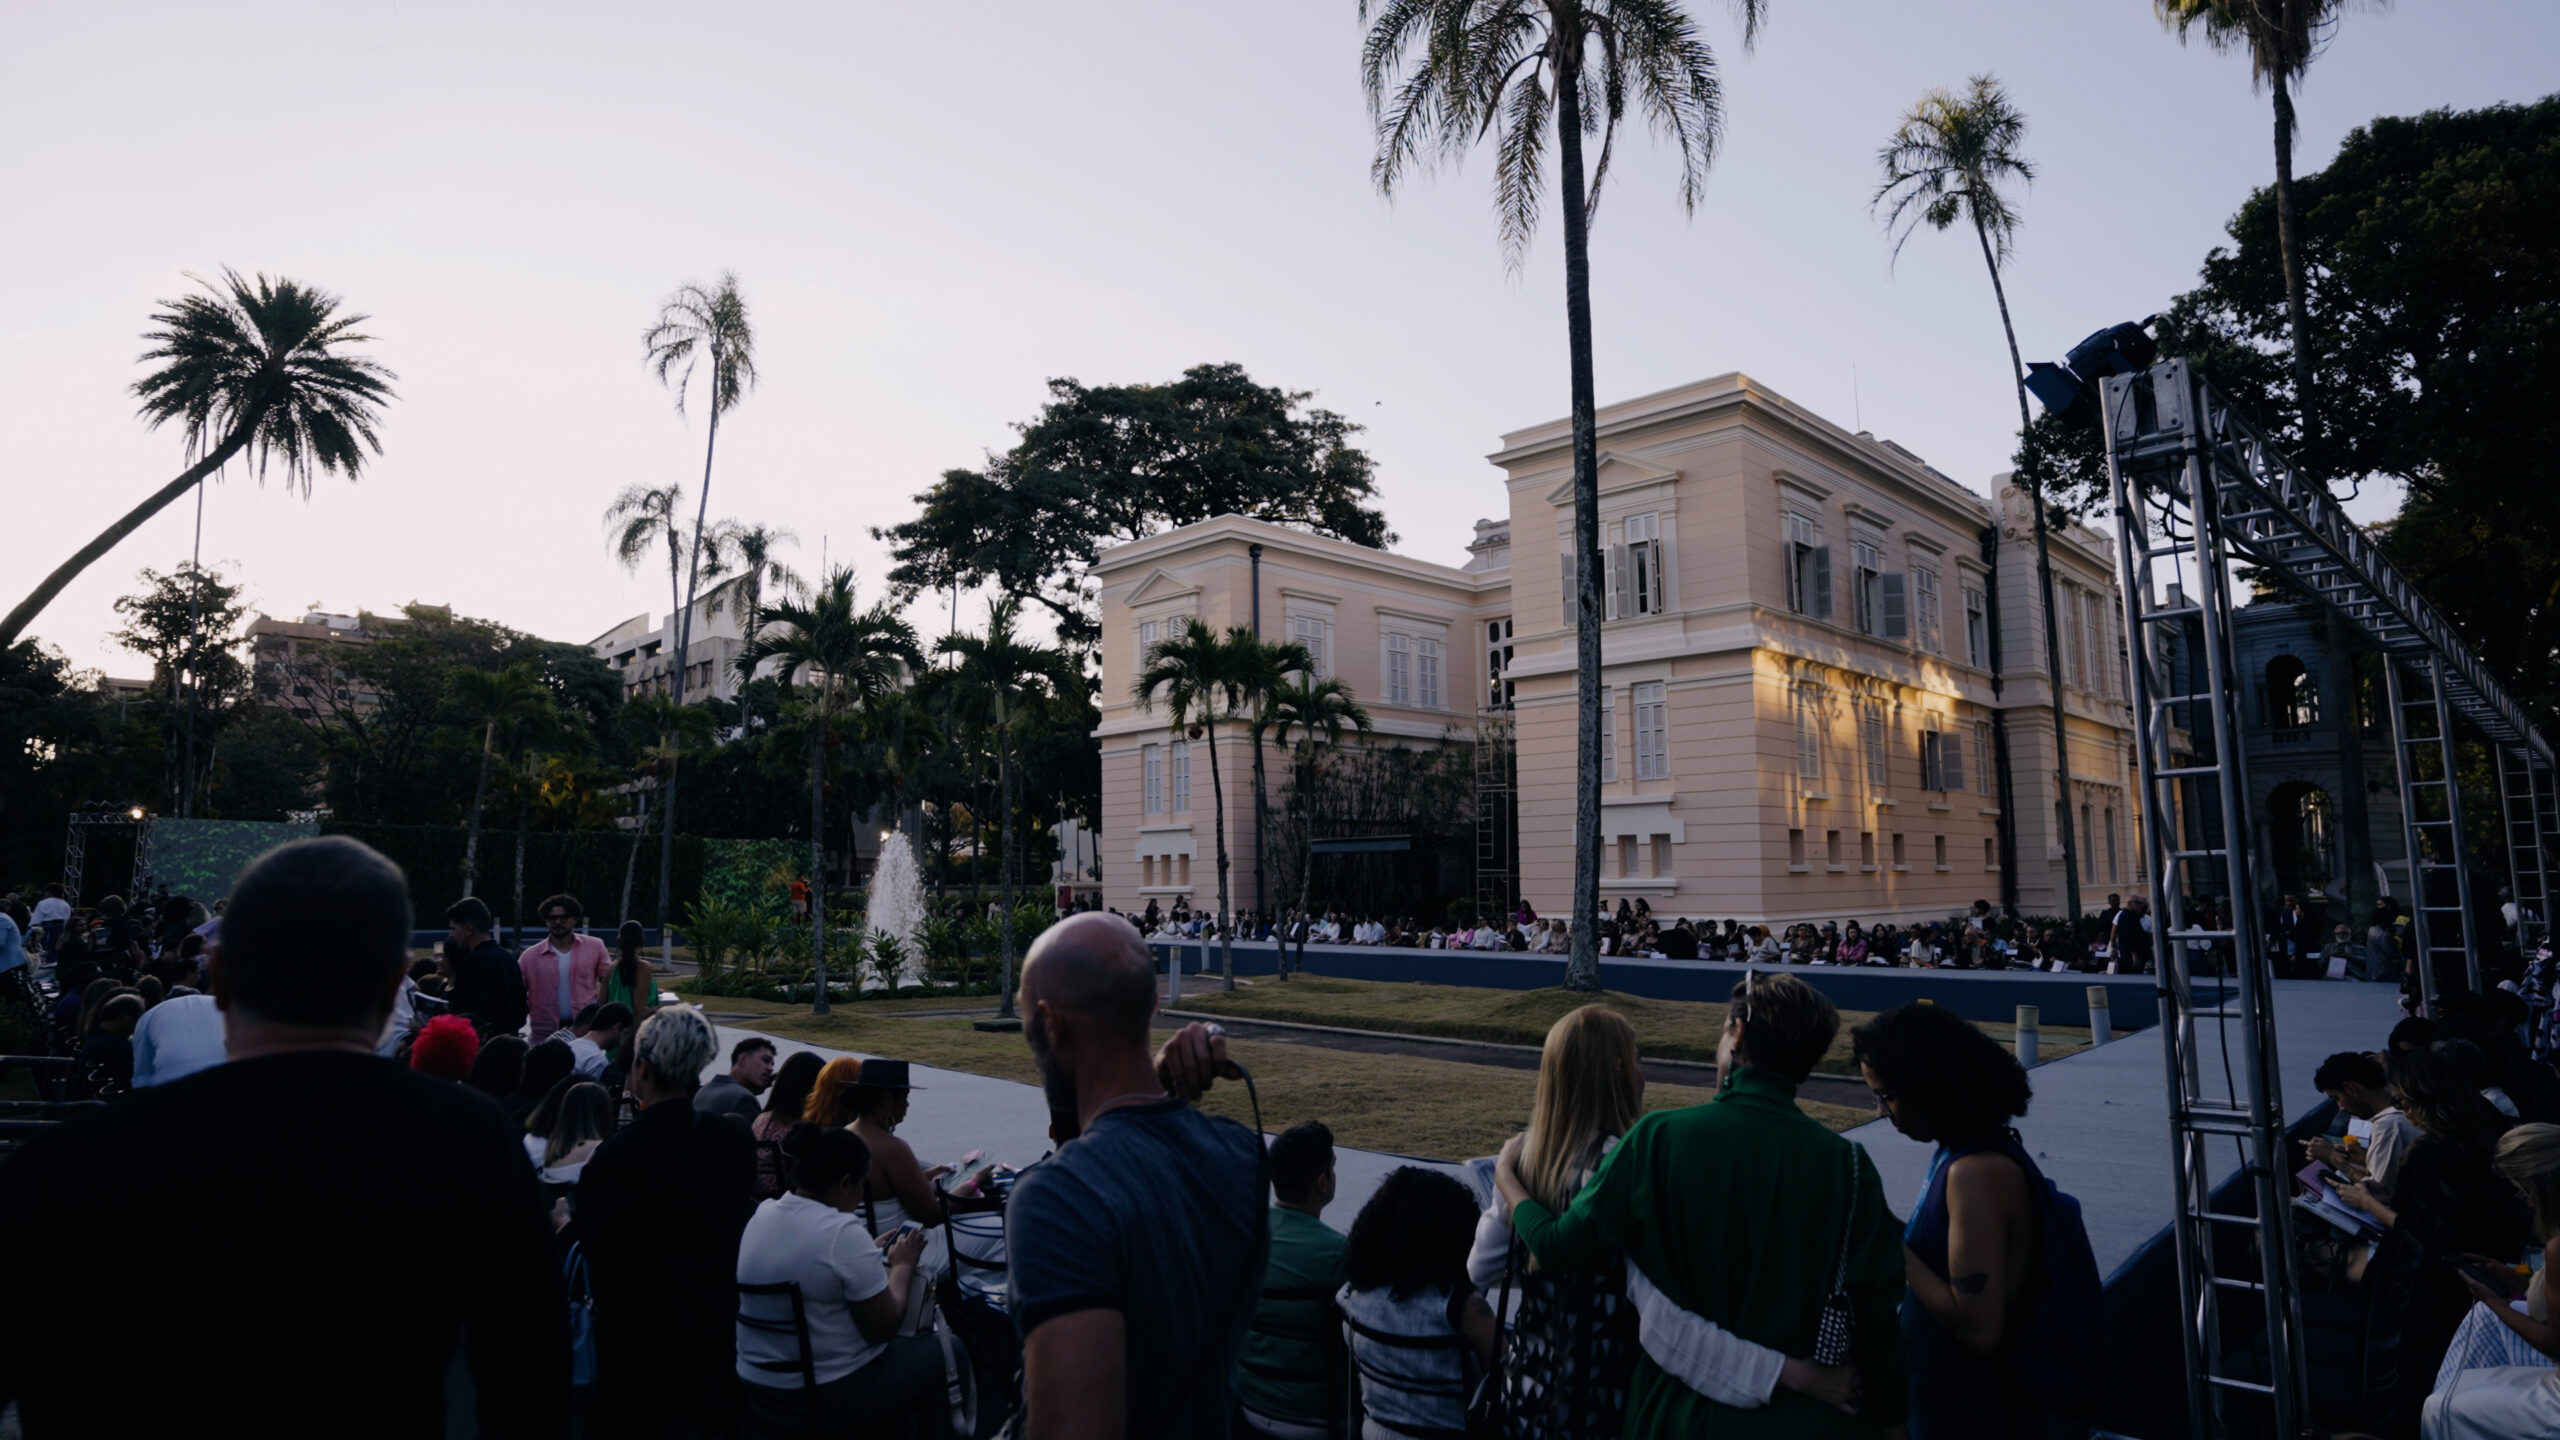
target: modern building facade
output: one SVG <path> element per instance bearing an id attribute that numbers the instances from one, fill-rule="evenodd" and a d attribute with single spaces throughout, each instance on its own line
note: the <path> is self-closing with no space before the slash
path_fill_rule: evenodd
<path id="1" fill-rule="evenodd" d="M 2029 510 L 2005 485 L 1999 506 L 1889 442 L 1844 430 L 1737 373 L 1603 408 L 1598 415 L 1604 568 L 1603 899 L 1644 896 L 1655 912 L 1756 921 L 1941 917 L 2011 889 L 2025 914 L 2063 913 L 2062 816 L 2079 826 L 2080 879 L 2091 904 L 2135 886 L 2138 855 L 2119 611 L 2109 541 L 2079 525 L 2052 534 L 2068 765 L 2059 777 Z M 1323 671 L 1347 681 L 1376 718 L 1375 744 L 1467 743 L 1484 713 L 1508 719 L 1516 752 L 1517 889 L 1543 913 L 1563 909 L 1572 888 L 1576 678 L 1569 424 L 1560 420 L 1507 434 L 1492 457 L 1508 496 L 1502 517 L 1480 522 L 1465 566 L 1439 566 L 1230 515 L 1117 547 L 1095 564 L 1102 618 L 1105 902 L 1123 910 L 1178 896 L 1215 907 L 1208 750 L 1224 777 L 1235 904 L 1254 909 L 1250 740 L 1240 733 L 1177 735 L 1129 696 L 1144 649 L 1187 616 L 1305 643 Z M 2005 740 L 2012 790 L 2004 810 L 1996 777 Z M 2003 820 L 2014 833 L 2015 874 L 2003 874 Z"/>

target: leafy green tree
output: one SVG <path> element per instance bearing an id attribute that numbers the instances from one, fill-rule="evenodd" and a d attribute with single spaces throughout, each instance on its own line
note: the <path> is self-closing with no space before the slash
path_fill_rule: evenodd
<path id="1" fill-rule="evenodd" d="M 2291 151 L 2298 127 L 2292 96 L 2352 0 L 2153 0 L 2160 20 L 2184 41 L 2197 31 L 2218 52 L 2243 51 L 2250 57 L 2253 85 L 2272 91 L 2276 172 L 2275 201 L 2278 253 L 2285 281 L 2287 327 L 2291 335 L 2293 398 L 2302 434 L 2317 434 L 2308 284 Z"/>
<path id="2" fill-rule="evenodd" d="M 1545 202 L 1547 144 L 1552 133 L 1562 210 L 1572 438 L 1577 674 L 1579 690 L 1572 951 L 1565 984 L 1584 993 L 1600 989 L 1594 917 L 1599 907 L 1602 569 L 1597 501 L 1596 408 L 1587 231 L 1608 172 L 1616 132 L 1632 108 L 1677 152 L 1682 206 L 1695 212 L 1723 129 L 1722 94 L 1713 55 L 1679 0 L 1361 0 L 1359 16 L 1368 29 L 1361 57 L 1362 81 L 1378 136 L 1371 176 L 1386 195 L 1437 156 L 1454 162 L 1483 137 L 1493 137 L 1496 204 L 1503 250 L 1514 268 L 1523 262 Z M 1749 46 L 1766 11 L 1766 0 L 1733 0 Z M 1599 135 L 1600 151 L 1586 173 L 1584 140 Z"/>
<path id="3" fill-rule="evenodd" d="M 1291 676 L 1308 674 L 1316 668 L 1309 650 L 1295 642 L 1262 643 L 1241 702 L 1252 715 L 1248 730 L 1252 745 L 1253 784 L 1256 849 L 1256 907 L 1268 910 L 1270 889 L 1268 802 L 1265 749 L 1268 734 L 1271 701 Z"/>
<path id="4" fill-rule="evenodd" d="M 1257 385 L 1237 364 L 1197 365 L 1168 384 L 1088 386 L 1072 378 L 1050 380 L 1051 403 L 1019 431 L 1019 442 L 980 470 L 953 469 L 917 500 L 922 510 L 913 520 L 873 530 L 897 557 L 888 581 L 900 596 L 982 584 L 1050 611 L 1062 645 L 1088 646 L 1099 633 L 1085 572 L 1105 546 L 1233 512 L 1378 548 L 1395 539 L 1376 508 L 1372 461 L 1349 441 L 1362 428 L 1329 410 L 1305 408 L 1311 394 Z"/>
<path id="5" fill-rule="evenodd" d="M 2035 168 L 2020 150 L 2027 123 L 1996 79 L 1987 74 L 1972 77 L 1962 95 L 1940 88 L 1929 90 L 1902 118 L 1878 159 L 1884 176 L 1872 203 L 1884 212 L 1896 255 L 1920 224 L 1942 232 L 1963 221 L 1975 233 L 1988 271 L 2011 359 L 2011 381 L 2023 428 L 2032 424 L 2022 360 L 2000 273 L 2011 254 L 2022 218 L 2004 188 L 2033 182 Z M 2048 676 L 2060 677 L 2059 611 L 2055 603 L 2046 502 L 2029 488 Z M 2067 914 L 2076 920 L 2081 912 L 2076 843 L 2071 805 L 2058 806 Z M 2056 794 L 2067 798 L 2071 792 L 2062 687 L 2050 686 L 2055 730 Z M 2002 818 L 2004 854 L 2015 849 L 2004 772 Z M 2004 865 L 2003 890 L 2009 893 L 2016 882 Z M 2013 475 L 2023 488 L 2027 475 L 2022 469 Z"/>
<path id="6" fill-rule="evenodd" d="M 687 580 L 682 603 L 668 621 L 673 659 L 669 693 L 680 704 L 685 697 L 693 608 L 702 580 L 718 575 L 717 558 L 707 553 L 707 512 L 719 422 L 757 382 L 754 334 L 748 311 L 733 274 L 724 271 L 714 287 L 685 283 L 662 304 L 659 318 L 643 336 L 645 362 L 672 393 L 679 416 L 684 414 L 696 366 L 704 367 L 708 416 L 704 467 L 687 554 Z M 663 786 L 660 873 L 661 909 L 665 909 L 672 890 L 680 767 L 670 766 Z M 673 939 L 665 937 L 662 964 L 672 964 Z"/>
<path id="7" fill-rule="evenodd" d="M 620 728 L 633 743 L 635 798 L 640 807 L 628 852 L 619 914 L 625 919 L 633 918 L 632 895 L 639 846 L 653 819 L 663 814 L 662 808 L 649 807 L 648 797 L 661 791 L 666 775 L 687 747 L 709 750 L 715 730 L 714 718 L 706 706 L 680 704 L 666 694 L 646 693 L 630 698 L 619 711 Z M 662 896 L 657 918 L 662 926 L 671 918 Z"/>
<path id="8" fill-rule="evenodd" d="M 480 760 L 471 803 L 462 880 L 462 894 L 476 895 L 478 849 L 490 768 L 497 752 L 497 739 L 502 728 L 512 733 L 525 725 L 549 719 L 553 704 L 531 665 L 519 663 L 500 670 L 465 669 L 454 674 L 452 692 L 458 714 L 466 721 L 477 721 L 483 729 Z"/>
<path id="9" fill-rule="evenodd" d="M 1300 837 L 1303 860 L 1297 903 L 1302 910 L 1309 908 L 1312 882 L 1312 832 L 1313 804 L 1323 750 L 1339 746 L 1347 730 L 1365 736 L 1373 732 L 1372 718 L 1357 701 L 1351 688 L 1338 679 L 1313 675 L 1313 665 L 1306 665 L 1287 675 L 1269 693 L 1257 715 L 1257 728 L 1267 732 L 1274 743 L 1288 749 L 1294 740 L 1292 786 L 1306 833 Z M 1304 969 L 1304 939 L 1302 934 L 1296 968 Z M 1285 981 L 1290 967 L 1283 965 L 1280 972 Z"/>
<path id="10" fill-rule="evenodd" d="M 166 576 L 146 567 L 138 577 L 143 588 L 114 602 L 126 624 L 109 638 L 152 661 L 152 707 L 163 733 L 170 808 L 181 817 L 193 815 L 211 777 L 210 749 L 201 758 L 194 743 L 199 731 L 213 743 L 250 698 L 250 672 L 238 652 L 244 640 L 239 630 L 248 613 L 239 603 L 240 590 L 219 573 L 185 561 Z"/>
<path id="11" fill-rule="evenodd" d="M 945 637 L 937 648 L 957 659 L 961 685 L 977 690 L 990 714 L 998 764 L 1000 857 L 999 861 L 1001 974 L 1000 1015 L 1014 1016 L 1014 887 L 1017 881 L 1015 827 L 1013 744 L 1015 726 L 1061 691 L 1077 684 L 1073 663 L 1063 651 L 1029 642 L 1019 633 L 1020 601 L 1007 595 L 991 602 L 984 635 L 955 634 Z"/>
<path id="12" fill-rule="evenodd" d="M 759 635 L 744 651 L 758 664 L 771 660 L 788 683 L 805 683 L 810 780 L 813 953 L 815 957 L 816 1013 L 828 1013 L 824 848 L 826 760 L 835 720 L 849 708 L 859 709 L 900 688 L 923 661 L 911 627 L 886 603 L 858 609 L 852 568 L 838 566 L 808 598 L 775 605 Z"/>
<path id="13" fill-rule="evenodd" d="M 1193 617 L 1155 648 L 1132 687 L 1141 710 L 1152 710 L 1160 697 L 1166 705 L 1173 732 L 1206 741 L 1213 794 L 1213 816 L 1224 987 L 1234 989 L 1232 949 L 1233 916 L 1229 880 L 1230 861 L 1225 838 L 1223 792 L 1217 745 L 1219 723 L 1250 720 L 1252 698 L 1261 692 L 1271 664 L 1264 645 L 1245 626 L 1230 627 L 1223 636 Z"/>
<path id="14" fill-rule="evenodd" d="M 0 624 L 0 648 L 13 643 L 51 600 L 84 569 L 160 511 L 239 457 L 262 479 L 272 463 L 307 500 L 316 470 L 357 479 L 368 451 L 381 452 L 376 430 L 382 407 L 392 399 L 392 371 L 348 349 L 372 340 L 357 330 L 367 317 L 339 314 L 339 298 L 288 279 L 248 278 L 226 268 L 219 284 L 194 276 L 207 293 L 161 302 L 142 361 L 163 363 L 134 384 L 142 419 L 152 428 L 177 420 L 191 464 L 55 568 Z"/>
<path id="15" fill-rule="evenodd" d="M 118 719 L 119 705 L 98 694 L 93 676 L 74 671 L 59 652 L 28 639 L 0 648 L 0 812 L 12 822 L 0 825 L 0 876 L 57 878 L 63 857 L 63 818 L 85 801 L 137 799 L 149 795 L 161 762 L 155 726 Z"/>
<path id="16" fill-rule="evenodd" d="M 705 607 L 713 615 L 732 603 L 739 609 L 742 638 L 752 643 L 764 620 L 764 599 L 769 589 L 778 596 L 798 599 L 808 592 L 804 579 L 778 557 L 781 547 L 798 542 L 794 531 L 761 523 L 741 524 L 724 524 L 721 546 L 736 573 L 713 591 Z M 738 673 L 741 734 L 751 731 L 754 673 L 751 668 Z"/>

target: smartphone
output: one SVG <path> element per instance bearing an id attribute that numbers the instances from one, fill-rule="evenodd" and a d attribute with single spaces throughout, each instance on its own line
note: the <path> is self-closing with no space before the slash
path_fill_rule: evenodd
<path id="1" fill-rule="evenodd" d="M 2318 1173 L 2321 1180 L 2333 1188 L 2340 1187 L 2356 1183 L 2349 1177 L 2335 1169 L 2323 1167 Z"/>
<path id="2" fill-rule="evenodd" d="M 2453 1262 L 2457 1271 L 2474 1279 L 2494 1294 L 2505 1296 L 2513 1293 L 2510 1287 L 2481 1266 L 2471 1261 L 2458 1259 Z"/>

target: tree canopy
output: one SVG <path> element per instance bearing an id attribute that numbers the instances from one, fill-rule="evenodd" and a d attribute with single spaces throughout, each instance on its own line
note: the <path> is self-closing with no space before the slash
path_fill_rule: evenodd
<path id="1" fill-rule="evenodd" d="M 914 520 L 874 530 L 897 557 L 887 581 L 903 597 L 959 585 L 985 584 L 1051 612 L 1063 642 L 1089 642 L 1099 631 L 1084 573 L 1104 547 L 1231 512 L 1379 548 L 1395 540 L 1375 505 L 1372 459 L 1349 442 L 1361 428 L 1336 412 L 1307 406 L 1313 395 L 1256 384 L 1238 364 L 1196 365 L 1171 383 L 1091 386 L 1069 377 L 1049 381 L 1051 400 L 1034 419 L 1017 427 L 1019 443 L 978 470 L 952 469 L 917 499 L 923 510 Z"/>
<path id="2" fill-rule="evenodd" d="M 2548 400 L 2560 378 L 2560 254 L 2548 240 L 2560 227 L 2560 95 L 2529 105 L 2379 119 L 2351 133 L 2328 168 L 2297 181 L 2310 290 L 2312 368 L 2321 414 L 2319 433 L 2306 445 L 2298 428 L 2272 192 L 2257 191 L 2228 226 L 2233 243 L 2207 256 L 2198 288 L 2174 299 L 2157 328 L 2164 351 L 2195 358 L 2227 394 L 2280 434 L 2298 461 L 2345 493 L 2367 477 L 2388 476 L 2408 486 L 2402 511 L 2380 530 L 2387 553 L 2459 626 L 2485 661 L 2546 716 L 2560 713 L 2560 409 Z M 2044 415 L 2030 425 L 2018 457 L 2023 471 L 2056 500 L 2086 512 L 2098 508 L 2105 486 L 2102 440 L 2093 426 Z"/>

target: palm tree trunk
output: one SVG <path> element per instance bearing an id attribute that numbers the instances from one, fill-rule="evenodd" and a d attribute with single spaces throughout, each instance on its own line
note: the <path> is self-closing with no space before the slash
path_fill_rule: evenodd
<path id="1" fill-rule="evenodd" d="M 1602 565 L 1597 509 L 1596 410 L 1579 67 L 1582 35 L 1558 33 L 1551 41 L 1558 56 L 1556 90 L 1570 368 L 1576 608 L 1577 748 L 1572 939 L 1565 987 L 1593 994 L 1601 989 L 1594 917 L 1599 907 L 1600 810 Z"/>
<path id="2" fill-rule="evenodd" d="M 1223 795 L 1216 749 L 1214 722 L 1204 725 L 1213 787 L 1213 817 L 1224 988 L 1231 992 L 1234 988 L 1232 939 L 1234 924 L 1229 895 L 1229 858 L 1223 821 Z"/>
<path id="3" fill-rule="evenodd" d="M 639 823 L 635 825 L 626 857 L 626 868 L 621 891 L 621 898 L 617 919 L 624 920 L 631 918 L 631 901 L 636 873 L 636 864 L 646 827 L 647 814 L 644 797 L 640 815 L 636 817 Z"/>
<path id="4" fill-rule="evenodd" d="M 268 407 L 262 403 L 245 416 L 214 450 L 127 512 L 46 576 L 28 596 L 0 622 L 0 649 L 13 645 L 31 622 L 75 577 L 163 509 L 213 474 L 243 449 L 263 419 Z"/>
<path id="5" fill-rule="evenodd" d="M 491 758 L 495 722 L 493 717 L 484 729 L 484 747 L 475 787 L 469 831 L 466 842 L 465 872 L 462 890 L 466 897 L 476 894 L 476 860 L 482 825 L 483 807 Z"/>
<path id="6" fill-rule="evenodd" d="M 2076 922 L 2082 913 L 2077 871 L 2069 773 L 2068 746 L 2058 640 L 2059 613 L 2055 600 L 2044 500 L 2039 490 L 2028 488 L 2026 475 L 2019 475 L 2016 482 L 2029 499 L 2032 508 L 2041 598 L 2045 616 L 2045 645 L 2056 742 L 2055 768 L 2058 824 L 2062 849 L 2067 917 Z M 2031 423 L 2022 362 L 1996 258 L 1979 216 L 1974 222 L 1992 283 L 2012 361 L 2012 381 L 2021 417 L 2021 436 Z"/>
<path id="7" fill-rule="evenodd" d="M 1256 909 L 1270 923 L 1267 804 L 1267 790 L 1264 757 L 1264 730 L 1257 724 L 1249 729 L 1253 748 L 1254 815 L 1256 850 Z"/>
<path id="8" fill-rule="evenodd" d="M 816 988 L 814 1014 L 830 1014 L 826 961 L 825 878 L 823 857 L 824 823 L 825 715 L 817 715 L 811 743 L 811 917 L 815 928 L 813 938 L 813 976 Z"/>
<path id="9" fill-rule="evenodd" d="M 660 815 L 661 849 L 658 872 L 656 916 L 662 931 L 661 969 L 671 968 L 671 947 L 664 942 L 671 919 L 673 846 L 673 796 L 680 759 L 680 730 L 672 729 L 662 734 L 662 750 L 665 756 Z M 674 650 L 669 678 L 669 694 L 672 705 L 682 704 L 685 665 L 680 630 L 683 599 L 678 585 L 680 533 L 673 527 L 672 518 L 667 533 L 671 610 L 667 627 Z"/>
<path id="10" fill-rule="evenodd" d="M 2275 123 L 2276 193 L 2279 250 L 2286 283 L 2288 320 L 2292 335 L 2292 368 L 2302 450 L 2308 450 L 2316 434 L 2305 264 L 2301 249 L 2294 188 L 2292 145 L 2297 118 L 2285 76 L 2277 74 L 2272 83 Z"/>
<path id="11" fill-rule="evenodd" d="M 515 834 L 512 918 L 520 925 L 524 910 L 524 868 L 527 824 L 530 797 L 529 792 L 520 798 L 519 817 Z"/>
<path id="12" fill-rule="evenodd" d="M 1000 848 L 999 876 L 1001 973 L 1000 980 L 1000 1018 L 1013 1018 L 1016 1014 L 1014 1001 L 1015 947 L 1012 880 L 1013 837 L 1011 826 L 1006 821 L 1012 807 L 1012 778 L 1009 759 L 1010 723 L 1000 715 L 997 732 L 999 768 Z"/>

